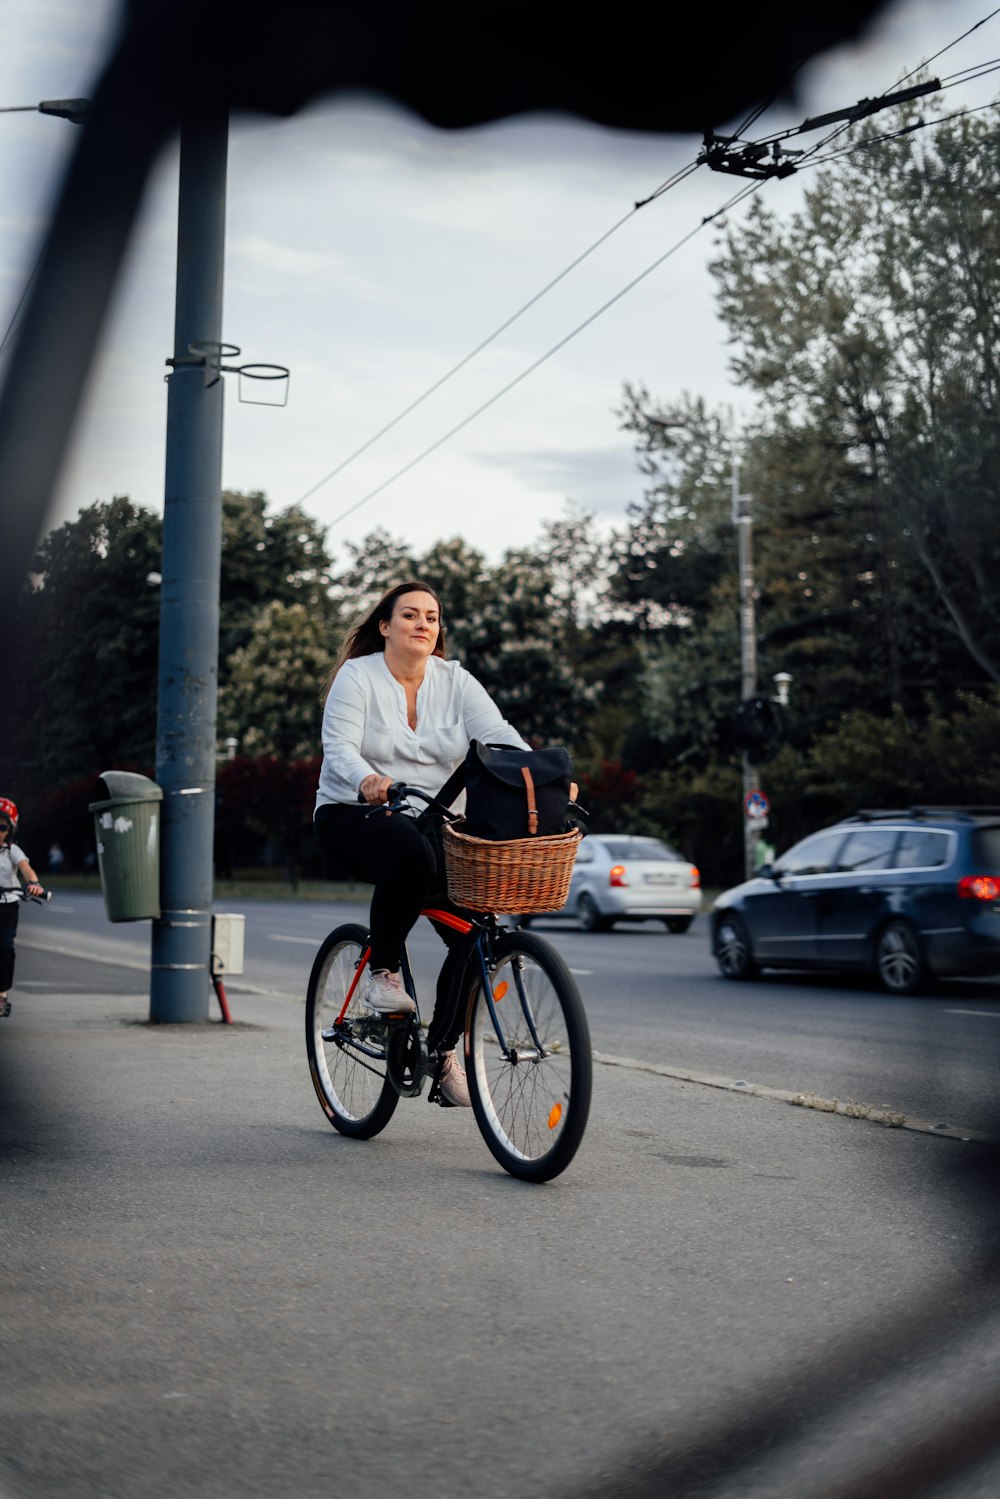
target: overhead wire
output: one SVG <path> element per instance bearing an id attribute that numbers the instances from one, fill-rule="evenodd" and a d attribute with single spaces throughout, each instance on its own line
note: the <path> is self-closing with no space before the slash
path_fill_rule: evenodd
<path id="1" fill-rule="evenodd" d="M 11 316 L 0 344 L 0 356 L 8 342 L 17 319 L 40 265 L 42 256 L 39 254 L 25 283 L 20 296 Z"/>
<path id="2" fill-rule="evenodd" d="M 893 92 L 923 70 L 930 67 L 935 61 L 1000 13 L 1000 7 L 996 7 L 958 36 L 930 56 L 902 75 L 892 87 L 876 98 L 884 98 L 886 94 Z M 798 171 L 821 151 L 838 139 L 850 129 L 854 121 L 848 120 L 838 125 L 824 138 L 805 151 L 797 164 Z"/>
<path id="3" fill-rule="evenodd" d="M 697 170 L 701 163 L 695 160 L 680 168 L 646 197 L 635 202 L 634 207 L 614 224 L 491 333 L 398 413 L 299 497 L 296 503 L 301 504 L 346 468 L 440 389 L 595 251 L 641 209 L 665 194 Z M 739 128 L 740 134 L 747 129 L 774 103 L 775 94 L 756 104 Z M 789 82 L 801 66 L 799 61 L 789 75 Z"/>
<path id="4" fill-rule="evenodd" d="M 839 159 L 878 144 L 893 140 L 932 126 L 944 124 L 954 120 L 996 108 L 995 101 L 930 120 L 920 120 L 898 129 L 859 141 L 821 157 L 812 159 L 806 166 L 816 166 Z"/>
<path id="5" fill-rule="evenodd" d="M 640 200 L 625 214 L 502 323 L 390 420 L 301 495 L 296 503 L 301 504 L 340 473 L 440 389 L 609 239 L 642 208 L 676 186 L 699 167 L 696 160 L 681 168 L 644 199 Z"/>
<path id="6" fill-rule="evenodd" d="M 764 184 L 756 179 L 740 189 L 715 211 L 705 217 L 661 255 L 590 315 L 489 398 L 385 480 L 335 517 L 329 525 L 337 525 L 409 472 L 512 390 L 564 347 L 698 234 L 706 225 L 738 205 Z"/>
<path id="7" fill-rule="evenodd" d="M 414 457 L 333 519 L 331 526 L 340 523 L 430 456 L 550 359 L 698 234 L 706 225 L 738 205 L 763 185 L 763 179 L 755 179 L 728 199 L 579 324 L 478 407 Z M 310 497 L 407 416 L 466 365 L 628 221 L 639 209 L 679 184 L 701 164 L 696 161 L 679 170 L 648 197 L 635 203 L 634 207 L 475 348 L 361 446 L 303 494 L 298 504 Z M 804 153 L 795 170 L 835 159 L 883 139 L 892 139 L 924 127 L 918 123 L 823 156 L 816 155 L 843 135 L 854 122 L 847 119 Z M 902 77 L 893 88 L 897 88 L 1000 13 L 999 6 Z M 950 87 L 982 77 L 995 70 L 991 64 L 977 64 L 948 77 L 941 87 Z M 752 109 L 734 140 L 753 124 L 768 104 Z M 932 124 L 978 111 L 970 110 L 927 123 Z"/>

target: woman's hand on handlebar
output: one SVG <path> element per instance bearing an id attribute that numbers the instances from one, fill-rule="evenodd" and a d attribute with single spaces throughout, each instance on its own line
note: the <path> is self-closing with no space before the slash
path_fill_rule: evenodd
<path id="1" fill-rule="evenodd" d="M 391 778 L 373 773 L 364 778 L 360 783 L 358 792 L 359 800 L 373 806 L 383 805 L 388 799 L 389 791 L 393 783 Z"/>

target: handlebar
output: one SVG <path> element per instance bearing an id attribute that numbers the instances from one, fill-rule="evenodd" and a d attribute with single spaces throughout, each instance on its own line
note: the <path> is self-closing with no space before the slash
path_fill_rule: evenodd
<path id="1" fill-rule="evenodd" d="M 29 895 L 24 886 L 16 886 L 14 887 L 0 887 L 0 894 L 16 893 L 22 901 L 26 901 L 31 900 L 40 903 L 50 901 L 52 897 L 52 891 L 43 889 L 39 895 Z"/>
<path id="2" fill-rule="evenodd" d="M 402 783 L 392 783 L 388 789 L 385 802 L 372 807 L 366 815 L 370 817 L 380 812 L 396 812 L 412 810 L 408 805 L 409 797 L 417 797 L 425 803 L 428 810 L 436 813 L 446 820 L 453 822 L 462 821 L 462 815 L 453 812 L 433 796 L 420 788 Z M 358 800 L 363 806 L 366 802 L 365 797 L 359 791 Z"/>

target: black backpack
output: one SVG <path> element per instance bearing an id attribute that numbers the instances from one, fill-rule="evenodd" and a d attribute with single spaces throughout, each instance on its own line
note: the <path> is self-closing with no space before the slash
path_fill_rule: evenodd
<path id="1" fill-rule="evenodd" d="M 572 761 L 564 746 L 532 751 L 508 745 L 487 745 L 473 739 L 465 761 L 437 795 L 448 806 L 464 783 L 467 794 L 466 819 L 460 830 L 468 836 L 499 841 L 562 833 L 577 825 L 573 815 L 581 811 L 571 799 Z"/>

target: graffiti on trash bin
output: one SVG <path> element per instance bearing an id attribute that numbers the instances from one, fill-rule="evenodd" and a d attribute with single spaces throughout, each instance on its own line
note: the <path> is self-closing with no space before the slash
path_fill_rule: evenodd
<path id="1" fill-rule="evenodd" d="M 132 820 L 122 816 L 113 818 L 111 812 L 105 812 L 101 819 L 101 826 L 107 829 L 111 829 L 117 833 L 121 834 L 130 831 L 133 826 Z"/>

